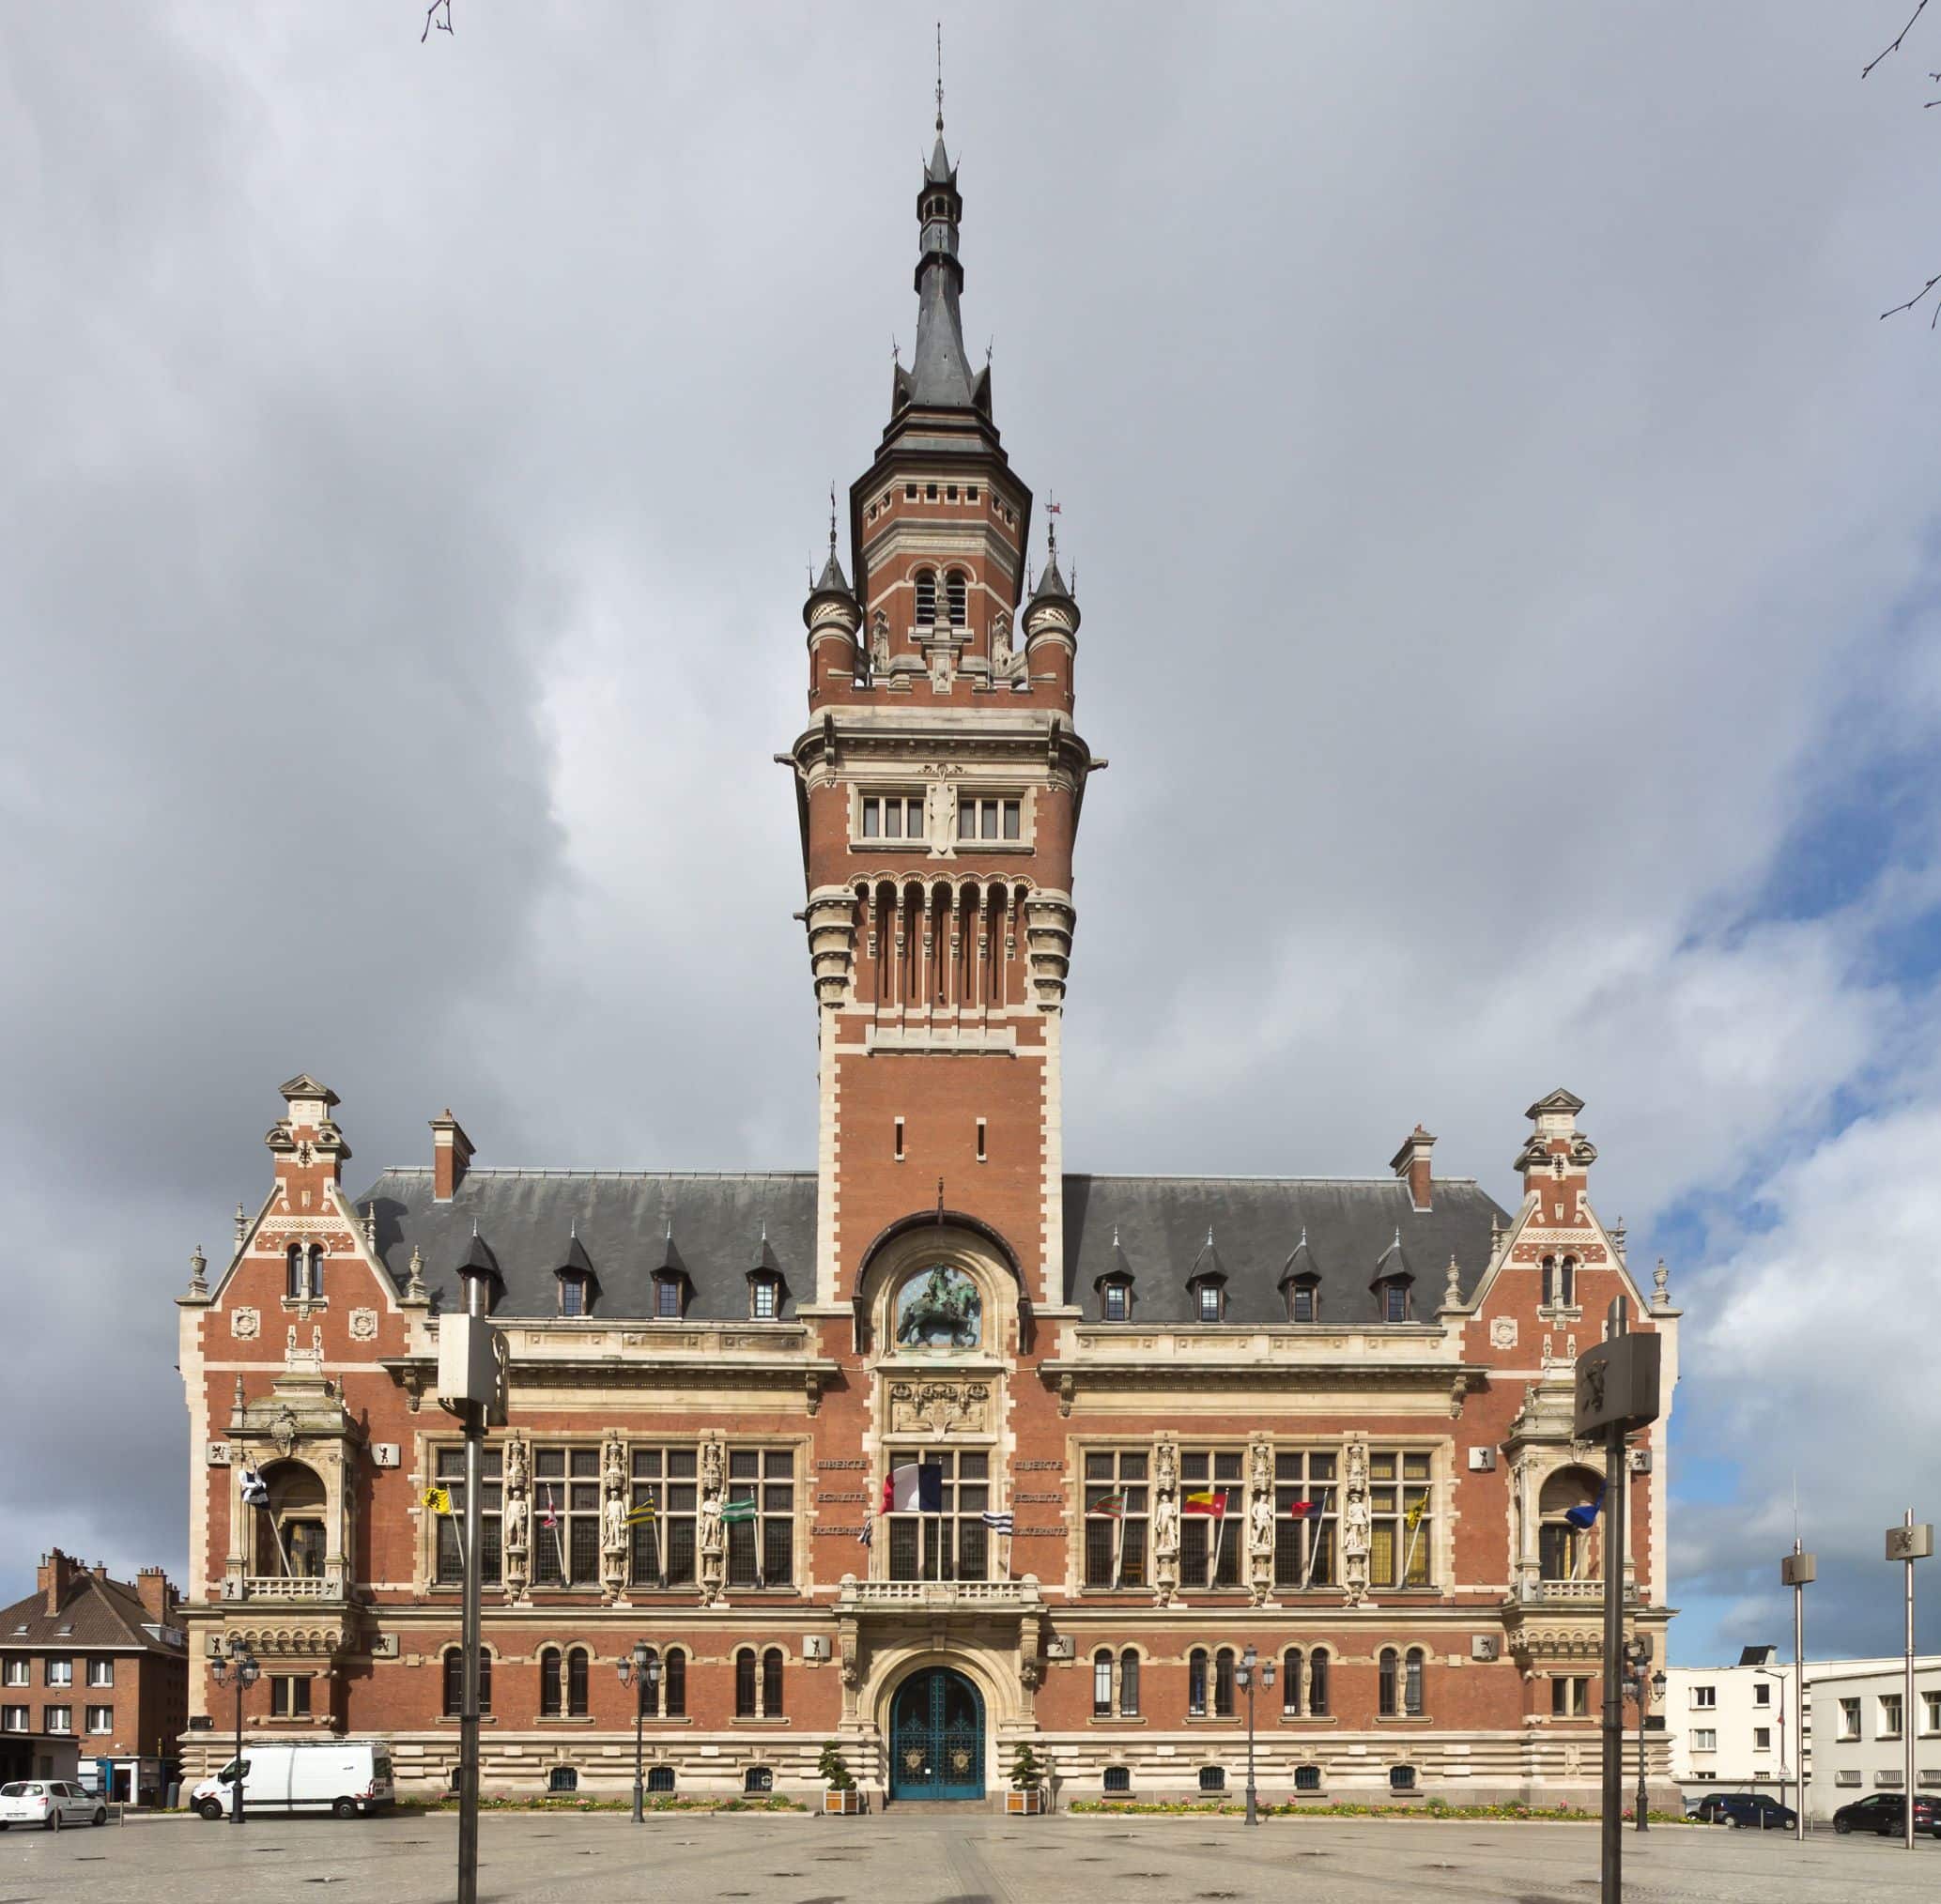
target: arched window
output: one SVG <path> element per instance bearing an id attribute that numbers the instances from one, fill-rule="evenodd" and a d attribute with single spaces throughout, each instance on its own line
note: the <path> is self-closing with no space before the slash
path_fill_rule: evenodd
<path id="1" fill-rule="evenodd" d="M 763 1716 L 773 1719 L 784 1716 L 783 1683 L 784 1655 L 779 1648 L 771 1648 L 763 1653 L 762 1665 L 762 1709 Z"/>
<path id="2" fill-rule="evenodd" d="M 1232 1648 L 1221 1648 L 1215 1657 L 1214 1712 L 1217 1717 L 1232 1717 L 1235 1711 L 1235 1669 L 1236 1656 Z"/>
<path id="3" fill-rule="evenodd" d="M 299 1300 L 303 1297 L 307 1287 L 302 1245 L 293 1242 L 286 1251 L 286 1299 Z"/>
<path id="4" fill-rule="evenodd" d="M 578 1790 L 578 1769 L 569 1766 L 556 1765 L 548 1770 L 547 1789 L 550 1793 L 572 1793 Z"/>
<path id="5" fill-rule="evenodd" d="M 1548 1582 L 1601 1578 L 1600 1507 L 1604 1482 L 1593 1469 L 1572 1466 L 1557 1470 L 1545 1481 L 1539 1494 L 1538 1559 L 1541 1578 Z"/>
<path id="6" fill-rule="evenodd" d="M 745 1648 L 736 1651 L 734 1663 L 734 1716 L 739 1719 L 756 1718 L 758 1712 L 756 1655 L 752 1649 Z"/>
<path id="7" fill-rule="evenodd" d="M 1189 1714 L 1195 1716 L 1204 1716 L 1208 1709 L 1208 1654 L 1205 1649 L 1196 1648 L 1192 1651 L 1189 1657 Z"/>
<path id="8" fill-rule="evenodd" d="M 915 578 L 915 622 L 919 629 L 929 629 L 935 621 L 937 595 L 934 572 L 926 569 L 918 571 Z"/>
<path id="9" fill-rule="evenodd" d="M 1140 1662 L 1136 1651 L 1129 1648 L 1120 1652 L 1119 1712 L 1121 1716 L 1132 1717 L 1139 1714 L 1139 1681 Z"/>
<path id="10" fill-rule="evenodd" d="M 540 1717 L 559 1718 L 562 1713 L 562 1655 L 557 1649 L 547 1648 L 542 1651 L 540 1658 Z"/>
<path id="11" fill-rule="evenodd" d="M 321 1245 L 312 1244 L 308 1251 L 307 1294 L 310 1299 L 318 1300 L 324 1297 L 324 1252 Z"/>
<path id="12" fill-rule="evenodd" d="M 1385 1648 L 1379 1654 L 1379 1714 L 1383 1717 L 1396 1717 L 1398 1710 L 1398 1681 L 1399 1656 L 1394 1648 Z"/>
<path id="13" fill-rule="evenodd" d="M 744 1772 L 744 1790 L 746 1794 L 767 1794 L 773 1791 L 773 1769 L 765 1766 L 749 1766 Z"/>
<path id="14" fill-rule="evenodd" d="M 324 1482 L 315 1470 L 300 1461 L 278 1461 L 263 1471 L 270 1497 L 267 1507 L 248 1516 L 254 1523 L 255 1568 L 257 1574 L 318 1580 L 324 1576 L 327 1543 L 328 1497 Z"/>
<path id="15" fill-rule="evenodd" d="M 1294 1778 L 1295 1790 L 1304 1792 L 1316 1792 L 1321 1789 L 1321 1772 L 1318 1764 L 1303 1764 L 1296 1767 Z"/>
<path id="16" fill-rule="evenodd" d="M 664 1716 L 673 1718 L 686 1717 L 686 1657 L 684 1651 L 678 1648 L 669 1648 L 665 1658 L 662 1689 L 662 1704 Z"/>
<path id="17" fill-rule="evenodd" d="M 947 578 L 947 597 L 949 621 L 953 627 L 962 628 L 967 624 L 967 577 L 962 571 L 950 571 Z"/>
<path id="18" fill-rule="evenodd" d="M 1094 1655 L 1094 1682 L 1092 1707 L 1094 1718 L 1111 1716 L 1113 1709 L 1113 1654 L 1108 1649 L 1101 1649 Z"/>
<path id="19" fill-rule="evenodd" d="M 1561 1262 L 1557 1299 L 1559 1304 L 1565 1307 L 1574 1306 L 1576 1299 L 1575 1289 L 1576 1259 L 1566 1255 Z"/>
<path id="20" fill-rule="evenodd" d="M 1330 1656 L 1325 1648 L 1316 1647 L 1311 1653 L 1308 1664 L 1307 1712 L 1312 1717 L 1330 1716 L 1330 1695 L 1329 1677 Z"/>
<path id="21" fill-rule="evenodd" d="M 452 1648 L 445 1651 L 442 1660 L 442 1717 L 457 1718 L 463 1715 L 463 1654 L 461 1649 Z"/>
<path id="22" fill-rule="evenodd" d="M 1285 1651 L 1282 1665 L 1283 1713 L 1292 1715 L 1300 1713 L 1302 1678 L 1302 1655 L 1301 1648 L 1290 1647 Z"/>
<path id="23" fill-rule="evenodd" d="M 650 1794 L 672 1794 L 676 1788 L 675 1768 L 670 1765 L 655 1765 L 649 1768 L 647 1773 L 646 1789 Z"/>
<path id="24" fill-rule="evenodd" d="M 1406 1716 L 1420 1717 L 1424 1712 L 1424 1685 L 1425 1656 L 1422 1648 L 1410 1648 L 1406 1655 L 1405 1667 L 1403 1710 Z"/>
<path id="25" fill-rule="evenodd" d="M 567 1654 L 566 1696 L 567 1715 L 576 1718 L 588 1716 L 589 1708 L 589 1653 L 584 1648 L 574 1648 Z"/>
<path id="26" fill-rule="evenodd" d="M 1548 1308 L 1553 1305 L 1555 1301 L 1557 1261 L 1554 1256 L 1547 1255 L 1541 1261 L 1541 1306 Z"/>

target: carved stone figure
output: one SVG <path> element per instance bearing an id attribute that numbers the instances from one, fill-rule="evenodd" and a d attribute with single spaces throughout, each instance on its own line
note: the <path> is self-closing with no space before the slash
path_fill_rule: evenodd
<path id="1" fill-rule="evenodd" d="M 890 636 L 886 613 L 880 607 L 874 615 L 870 643 L 870 658 L 872 670 L 878 673 L 886 673 L 890 664 Z"/>
<path id="2" fill-rule="evenodd" d="M 1178 1505 L 1174 1495 L 1161 1494 L 1154 1504 L 1152 1522 L 1155 1555 L 1162 1558 L 1177 1556 L 1179 1545 L 1179 1521 Z"/>
<path id="3" fill-rule="evenodd" d="M 1154 1452 L 1154 1472 L 1156 1489 L 1163 1494 L 1172 1494 L 1177 1488 L 1177 1449 L 1171 1441 L 1162 1440 L 1156 1443 Z"/>
<path id="4" fill-rule="evenodd" d="M 1273 1504 L 1271 1493 L 1257 1492 L 1253 1496 L 1249 1510 L 1249 1547 L 1252 1554 L 1258 1556 L 1271 1554 L 1273 1541 Z"/>
<path id="5" fill-rule="evenodd" d="M 701 1478 L 703 1494 L 718 1492 L 723 1484 L 722 1446 L 718 1440 L 703 1440 L 701 1449 Z"/>
<path id="6" fill-rule="evenodd" d="M 1251 1488 L 1257 1497 L 1271 1490 L 1272 1478 L 1271 1447 L 1266 1443 L 1257 1441 L 1251 1446 L 1249 1452 Z"/>
<path id="7" fill-rule="evenodd" d="M 603 1507 L 603 1551 L 609 1553 L 624 1553 L 627 1544 L 627 1504 L 619 1493 L 608 1495 Z"/>
<path id="8" fill-rule="evenodd" d="M 724 1536 L 721 1517 L 722 1504 L 718 1490 L 704 1495 L 700 1504 L 698 1517 L 699 1545 L 703 1554 L 718 1554 L 724 1551 Z"/>
<path id="9" fill-rule="evenodd" d="M 1351 1557 L 1366 1557 L 1371 1542 L 1371 1519 L 1369 1506 L 1365 1494 L 1350 1494 L 1347 1502 L 1343 1521 L 1343 1546 L 1345 1555 Z"/>
<path id="10" fill-rule="evenodd" d="M 1345 1447 L 1344 1472 L 1346 1486 L 1350 1492 L 1365 1491 L 1367 1483 L 1367 1460 L 1365 1443 L 1350 1439 Z"/>
<path id="11" fill-rule="evenodd" d="M 520 1554 L 526 1551 L 528 1543 L 528 1503 L 523 1495 L 508 1495 L 504 1501 L 502 1515 L 503 1544 L 508 1554 Z"/>
<path id="12" fill-rule="evenodd" d="M 603 1478 L 605 1486 L 609 1493 L 624 1492 L 626 1484 L 625 1449 L 618 1439 L 608 1439 L 603 1446 Z"/>
<path id="13" fill-rule="evenodd" d="M 530 1473 L 526 1445 L 522 1436 L 515 1435 L 508 1436 L 504 1446 L 502 1461 L 503 1483 L 507 1495 L 524 1495 L 530 1486 Z"/>

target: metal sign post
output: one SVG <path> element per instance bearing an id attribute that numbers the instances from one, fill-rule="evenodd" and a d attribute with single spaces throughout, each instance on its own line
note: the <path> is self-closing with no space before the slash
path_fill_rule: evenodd
<path id="1" fill-rule="evenodd" d="M 1932 1524 L 1916 1524 L 1911 1508 L 1904 1512 L 1902 1525 L 1886 1531 L 1886 1556 L 1889 1562 L 1905 1562 L 1904 1614 L 1904 1677 L 1902 1721 L 1904 1758 L 1903 1780 L 1904 1847 L 1912 1851 L 1915 1844 L 1916 1737 L 1915 1562 L 1933 1554 L 1933 1531 Z"/>
<path id="2" fill-rule="evenodd" d="M 1662 1344 L 1656 1333 L 1631 1335 L 1625 1300 L 1618 1297 L 1608 1309 L 1606 1339 L 1586 1351 L 1576 1362 L 1574 1434 L 1581 1440 L 1603 1439 L 1606 1460 L 1601 1808 L 1601 1904 L 1622 1904 L 1623 1715 L 1625 1669 L 1624 1622 L 1629 1482 L 1625 1454 L 1626 1436 L 1658 1418 Z"/>
<path id="3" fill-rule="evenodd" d="M 1795 1795 L 1795 1841 L 1803 1846 L 1805 1839 L 1804 1712 L 1805 1708 L 1803 1648 L 1803 1590 L 1816 1579 L 1816 1557 L 1805 1552 L 1796 1535 L 1792 1555 L 1781 1559 L 1781 1583 L 1794 1589 L 1794 1645 L 1795 1672 L 1793 1726 L 1793 1745 Z"/>
<path id="4" fill-rule="evenodd" d="M 488 1247 L 474 1234 L 468 1260 L 458 1268 L 468 1291 L 467 1313 L 439 1319 L 438 1388 L 441 1405 L 461 1418 L 465 1434 L 463 1575 L 461 1629 L 462 1685 L 460 1733 L 458 1863 L 456 1894 L 458 1904 L 477 1904 L 479 1784 L 483 1451 L 486 1426 L 502 1426 L 506 1420 L 505 1356 L 501 1338 L 485 1318 L 487 1280 L 498 1281 L 500 1271 Z"/>

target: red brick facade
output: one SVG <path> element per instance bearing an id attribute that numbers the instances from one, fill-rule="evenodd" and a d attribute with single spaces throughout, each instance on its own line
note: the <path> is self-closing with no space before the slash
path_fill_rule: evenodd
<path id="1" fill-rule="evenodd" d="M 853 589 L 834 553 L 807 605 L 809 723 L 793 746 L 821 1053 L 814 1172 L 709 1178 L 482 1169 L 450 1112 L 432 1121 L 432 1165 L 388 1171 L 352 1202 L 333 1096 L 306 1075 L 285 1084 L 270 1188 L 223 1271 L 181 1299 L 181 1360 L 191 1417 L 193 1711 L 227 1714 L 200 1664 L 226 1634 L 246 1635 L 266 1668 L 248 1717 L 261 1732 L 386 1734 L 406 1785 L 443 1783 L 457 1754 L 442 1662 L 458 1631 L 452 1526 L 422 1503 L 459 1444 L 435 1392 L 438 1316 L 462 1301 L 454 1271 L 475 1233 L 500 1264 L 493 1307 L 510 1343 L 512 1424 L 493 1436 L 485 1789 L 621 1789 L 631 1779 L 633 1697 L 612 1669 L 638 1637 L 678 1665 L 647 1722 L 649 1761 L 681 1792 L 809 1789 L 822 1742 L 838 1737 L 866 1786 L 996 1790 L 1020 1739 L 1049 1756 L 1064 1795 L 1196 1793 L 1215 1772 L 1238 1789 L 1245 1698 L 1232 1696 L 1230 1651 L 1250 1644 L 1283 1671 L 1255 1710 L 1269 1793 L 1363 1800 L 1396 1789 L 1459 1801 L 1593 1793 L 1601 1529 L 1564 1519 L 1596 1497 L 1599 1459 L 1570 1440 L 1570 1362 L 1614 1298 L 1677 1346 L 1665 1288 L 1641 1290 L 1588 1197 L 1594 1154 L 1565 1092 L 1533 1105 L 1517 1211 L 1431 1168 L 1432 1136 L 1417 1125 L 1382 1179 L 1087 1178 L 1064 1170 L 1060 1031 L 1076 919 L 1071 859 L 1094 758 L 1071 723 L 1080 614 L 1054 558 L 1027 590 L 1031 494 L 1011 471 L 992 421 L 990 380 L 962 364 L 955 177 L 939 143 L 920 192 L 919 338 L 873 465 L 850 492 Z M 1658 1423 L 1627 1471 L 1636 1626 L 1663 1639 L 1665 1426 Z M 943 1469 L 950 1513 L 885 1511 L 892 1469 Z M 970 1731 L 925 1733 L 914 1704 L 940 1668 Z M 242 1506 L 244 1471 L 263 1474 L 271 1505 Z M 1191 1512 L 1201 1492 L 1226 1502 L 1226 1522 Z"/>

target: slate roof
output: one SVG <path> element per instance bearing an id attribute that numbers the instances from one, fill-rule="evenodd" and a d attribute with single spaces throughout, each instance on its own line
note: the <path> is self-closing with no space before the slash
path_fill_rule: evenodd
<path id="1" fill-rule="evenodd" d="M 589 1267 L 596 1281 L 595 1315 L 649 1317 L 655 1270 L 670 1266 L 689 1277 L 688 1316 L 701 1320 L 746 1320 L 748 1272 L 761 1266 L 783 1277 L 782 1315 L 813 1297 L 817 1185 L 812 1172 L 727 1174 L 471 1170 L 448 1204 L 435 1204 L 429 1169 L 396 1169 L 385 1173 L 356 1205 L 376 1202 L 377 1250 L 401 1292 L 414 1245 L 423 1252 L 424 1283 L 447 1310 L 464 1306 L 456 1271 L 473 1249 L 473 1223 L 504 1281 L 497 1313 L 539 1316 L 558 1313 L 557 1270 Z M 1415 1211 L 1406 1180 L 1070 1175 L 1065 1178 L 1064 1299 L 1096 1313 L 1095 1283 L 1110 1273 L 1132 1276 L 1140 1324 L 1193 1321 L 1189 1278 L 1212 1271 L 1225 1278 L 1226 1321 L 1238 1324 L 1286 1321 L 1282 1282 L 1290 1271 L 1317 1279 L 1324 1322 L 1378 1322 L 1372 1282 L 1396 1260 L 1417 1279 L 1417 1316 L 1432 1316 L 1453 1251 L 1466 1295 L 1486 1267 L 1493 1219 L 1507 1226 L 1507 1214 L 1471 1179 L 1436 1179 L 1431 1210 Z"/>
<path id="2" fill-rule="evenodd" d="M 624 1173 L 474 1169 L 466 1174 L 450 1203 L 435 1203 L 433 1173 L 424 1169 L 389 1169 L 355 1205 L 376 1204 L 377 1250 L 400 1293 L 408 1283 L 413 1246 L 423 1251 L 424 1286 L 446 1311 L 465 1306 L 456 1270 L 471 1252 L 474 1223 L 503 1281 L 496 1314 L 538 1316 L 558 1314 L 558 1270 L 589 1267 L 597 1282 L 593 1305 L 595 1315 L 651 1316 L 654 1273 L 666 1266 L 689 1278 L 688 1315 L 702 1319 L 745 1320 L 748 1313 L 747 1273 L 759 1265 L 783 1276 L 782 1315 L 813 1295 L 816 1180 L 813 1173 Z"/>
<path id="3" fill-rule="evenodd" d="M 1508 1226 L 1508 1216 L 1472 1180 L 1435 1179 L 1430 1211 L 1417 1212 L 1406 1180 L 1283 1179 L 1070 1175 L 1065 1179 L 1066 1299 L 1096 1313 L 1095 1281 L 1111 1272 L 1132 1274 L 1138 1323 L 1184 1323 L 1193 1320 L 1188 1277 L 1214 1267 L 1225 1277 L 1225 1321 L 1236 1324 L 1286 1322 L 1288 1308 L 1280 1284 L 1290 1271 L 1317 1278 L 1320 1319 L 1330 1323 L 1379 1321 L 1371 1284 L 1400 1234 L 1403 1258 L 1416 1279 L 1416 1314 L 1426 1320 L 1440 1303 L 1447 1264 L 1454 1251 L 1466 1296 L 1487 1266 L 1492 1218 Z"/>
<path id="4" fill-rule="evenodd" d="M 151 1618 L 136 1591 L 124 1584 L 101 1579 L 88 1572 L 70 1581 L 57 1614 L 48 1615 L 41 1589 L 0 1611 L 0 1650 L 47 1649 L 52 1651 L 131 1648 L 178 1657 L 185 1649 L 164 1645 L 145 1630 Z"/>

